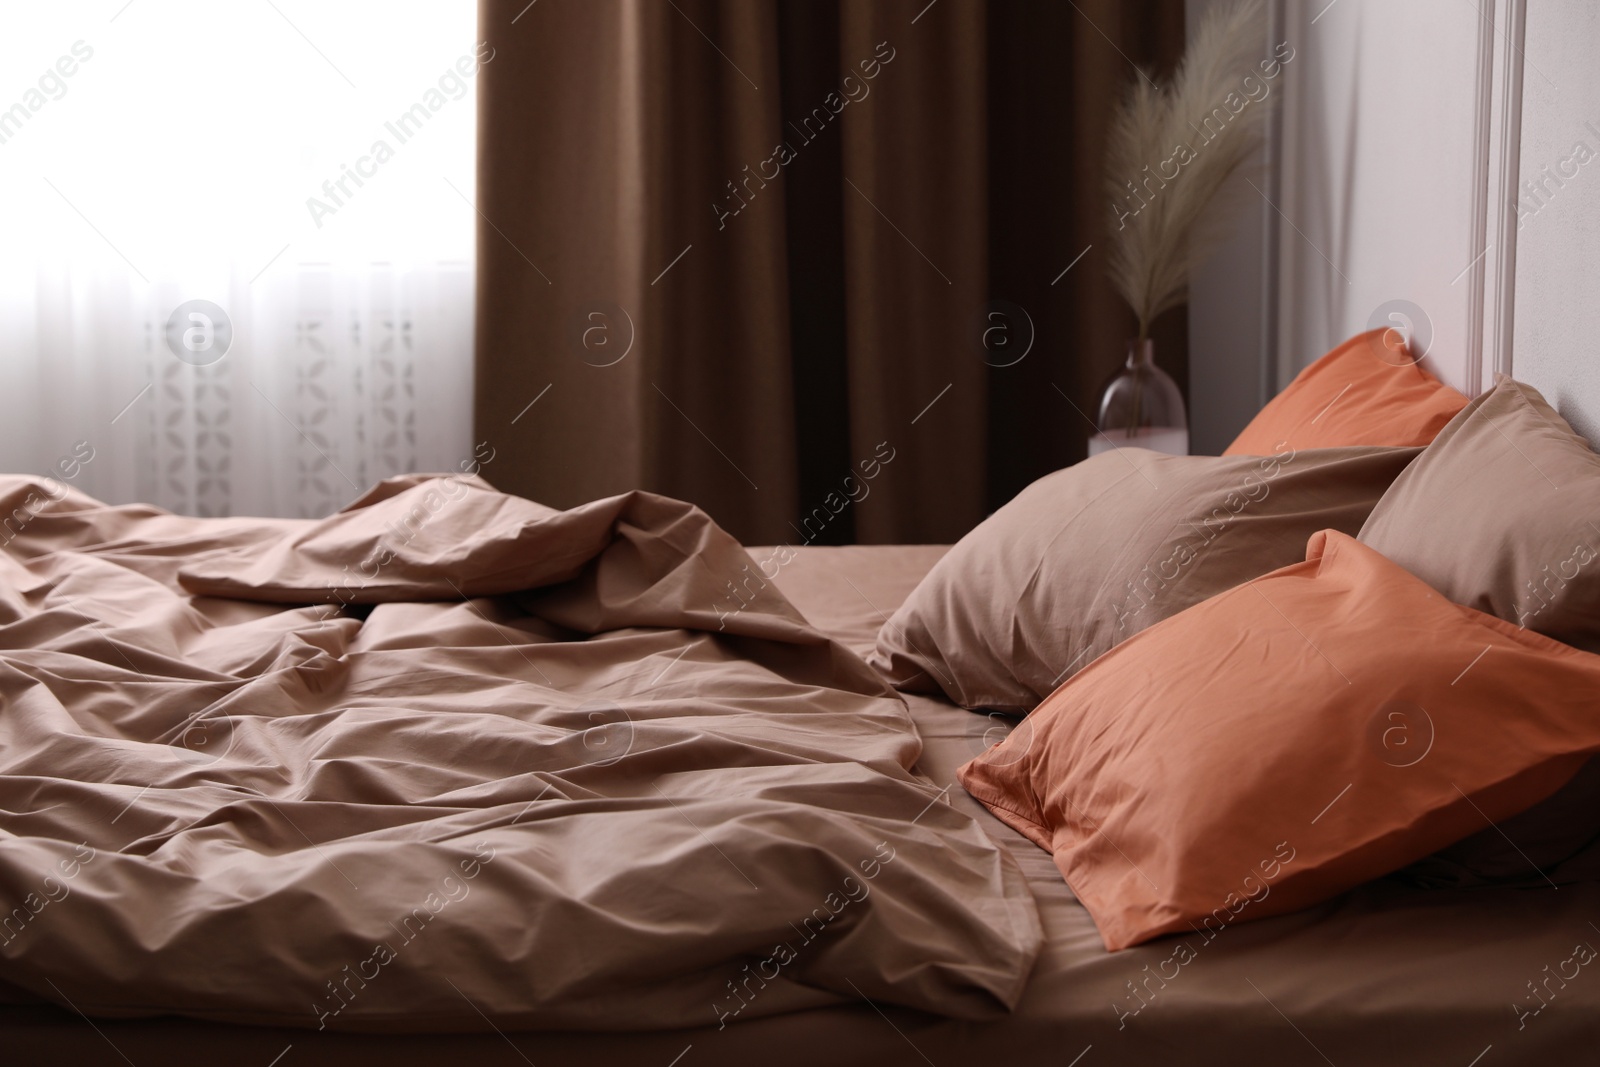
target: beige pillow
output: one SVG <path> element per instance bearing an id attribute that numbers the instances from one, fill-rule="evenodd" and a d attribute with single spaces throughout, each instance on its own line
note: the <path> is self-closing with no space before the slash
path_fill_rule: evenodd
<path id="1" fill-rule="evenodd" d="M 1600 458 L 1533 387 L 1502 376 L 1495 387 L 1460 412 L 1384 495 L 1361 530 L 1359 539 L 1430 584 L 1450 600 L 1492 614 L 1588 651 L 1600 650 Z"/>
<path id="2" fill-rule="evenodd" d="M 1132 634 L 1242 582 L 1303 559 L 1310 535 L 1327 527 L 1354 535 L 1382 493 L 1421 449 L 1366 446 L 1296 451 L 1281 448 L 1268 456 L 1176 457 L 1139 449 L 1115 449 L 1034 482 L 954 546 L 881 629 L 871 662 L 900 689 L 943 693 L 963 707 L 1026 712 L 1078 670 Z"/>

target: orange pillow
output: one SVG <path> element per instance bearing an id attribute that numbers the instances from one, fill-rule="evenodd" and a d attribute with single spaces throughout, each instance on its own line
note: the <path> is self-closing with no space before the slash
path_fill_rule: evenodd
<path id="1" fill-rule="evenodd" d="M 1401 335 L 1390 329 L 1376 329 L 1348 340 L 1310 365 L 1259 412 L 1223 455 L 1271 455 L 1287 446 L 1296 450 L 1362 445 L 1426 446 L 1468 402 L 1465 396 L 1439 381 L 1412 359 Z"/>
<path id="2" fill-rule="evenodd" d="M 1307 559 L 1214 597 L 1135 635 L 1057 689 L 1003 741 L 958 770 L 960 782 L 998 817 L 1047 850 L 1092 917 L 1110 951 L 1190 928 L 1208 938 L 1225 926 L 1307 907 L 1422 857 L 1531 806 L 1562 786 L 1600 745 L 1600 658 L 1444 599 L 1427 585 L 1348 535 L 1324 530 L 1311 538 Z"/>

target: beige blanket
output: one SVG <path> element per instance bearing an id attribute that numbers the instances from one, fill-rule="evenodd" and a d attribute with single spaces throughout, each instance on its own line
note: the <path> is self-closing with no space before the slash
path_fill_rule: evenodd
<path id="1" fill-rule="evenodd" d="M 1016 1003 L 1041 943 L 1034 903 L 1013 859 L 910 769 L 921 748 L 904 703 L 855 655 L 817 633 L 769 583 L 784 555 L 754 559 L 693 506 L 638 492 L 559 513 L 465 477 L 392 479 L 327 521 L 182 518 L 145 507 L 108 507 L 55 484 L 13 477 L 0 484 L 0 964 L 0 980 L 14 990 L 103 1015 L 162 1013 L 340 1029 L 651 1028 L 715 1024 L 862 997 L 967 1018 L 996 1014 Z"/>

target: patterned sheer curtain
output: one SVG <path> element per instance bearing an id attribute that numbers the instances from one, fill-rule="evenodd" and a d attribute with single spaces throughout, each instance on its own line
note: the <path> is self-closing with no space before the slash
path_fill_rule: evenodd
<path id="1" fill-rule="evenodd" d="M 234 4 L 118 0 L 102 5 L 32 5 L 15 13 L 0 46 L 0 69 L 27 75 L 0 95 L 0 188 L 9 218 L 0 242 L 0 469 L 51 477 L 114 503 L 140 501 L 191 514 L 323 515 L 345 504 L 382 477 L 417 470 L 454 470 L 471 455 L 473 148 L 475 77 L 493 54 L 477 45 L 472 0 L 329 5 L 289 0 Z"/>

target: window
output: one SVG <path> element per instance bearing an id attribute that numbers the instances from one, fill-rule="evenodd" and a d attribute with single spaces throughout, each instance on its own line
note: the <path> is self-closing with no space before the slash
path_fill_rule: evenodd
<path id="1" fill-rule="evenodd" d="M 297 0 L 116 0 L 102 4 L 17 6 L 0 45 L 0 193 L 9 209 L 0 258 L 0 464 L 9 472 L 50 474 L 61 455 L 92 453 L 71 484 L 105 500 L 146 500 L 189 513 L 321 515 L 347 502 L 380 477 L 417 469 L 453 469 L 470 451 L 475 85 L 493 54 L 478 45 L 472 0 L 328 4 Z"/>

